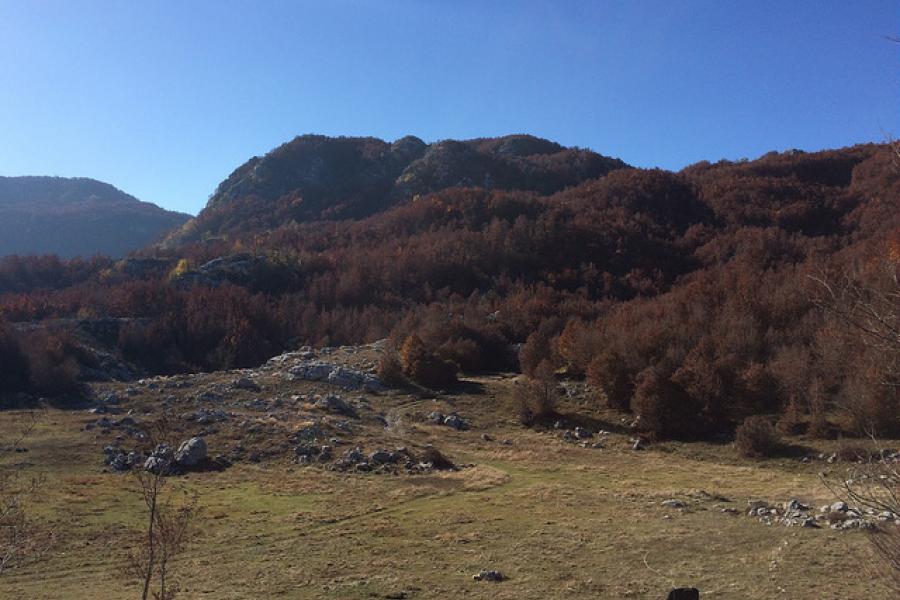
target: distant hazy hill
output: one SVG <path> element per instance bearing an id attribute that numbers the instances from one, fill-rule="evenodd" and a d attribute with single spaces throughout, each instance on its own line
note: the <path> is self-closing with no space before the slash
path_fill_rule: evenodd
<path id="1" fill-rule="evenodd" d="M 167 231 L 183 224 L 189 219 L 189 215 L 167 211 L 151 203 L 142 202 L 106 183 L 86 178 L 34 177 L 0 177 L 0 256 L 12 254 L 57 254 L 62 257 L 104 255 L 119 257 L 155 241 Z"/>
<path id="2" fill-rule="evenodd" d="M 201 214 L 169 239 L 171 243 L 189 242 L 210 236 L 219 236 L 317 220 L 357 219 L 371 215 L 418 195 L 455 187 L 479 187 L 552 193 L 628 166 L 620 160 L 603 156 L 588 150 L 564 147 L 556 143 L 528 135 L 517 135 L 461 141 L 442 141 L 430 145 L 415 137 L 408 136 L 391 143 L 374 138 L 332 137 L 304 134 L 260 157 L 254 157 L 234 171 L 218 188 Z"/>

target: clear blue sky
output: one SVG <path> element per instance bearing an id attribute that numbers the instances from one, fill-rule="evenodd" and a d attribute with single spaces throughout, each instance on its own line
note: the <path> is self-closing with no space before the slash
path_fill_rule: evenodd
<path id="1" fill-rule="evenodd" d="M 895 0 L 593 0 L 502 1 L 480 0 L 321 0 L 315 1 L 163 0 L 0 0 L 0 175 L 40 174 L 95 177 L 167 208 L 196 213 L 220 181 L 242 162 L 302 133 L 371 135 L 390 140 L 411 133 L 429 141 L 527 132 L 622 158 L 632 164 L 676 169 L 702 159 L 753 157 L 773 149 L 838 147 L 900 133 L 900 47 L 884 37 L 900 35 L 900 4 Z"/>

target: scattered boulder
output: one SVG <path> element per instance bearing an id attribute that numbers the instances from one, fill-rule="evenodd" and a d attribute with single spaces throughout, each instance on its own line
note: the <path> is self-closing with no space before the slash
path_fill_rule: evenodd
<path id="1" fill-rule="evenodd" d="M 443 424 L 454 429 L 459 430 L 464 430 L 469 428 L 469 424 L 463 419 L 457 415 L 453 414 L 448 416 L 444 418 Z"/>
<path id="2" fill-rule="evenodd" d="M 182 414 L 182 419 L 189 421 L 193 421 L 199 424 L 208 424 L 228 420 L 230 417 L 228 413 L 221 409 L 205 409 L 201 408 L 196 411 Z"/>
<path id="3" fill-rule="evenodd" d="M 863 510 L 851 508 L 844 502 L 836 502 L 831 505 L 825 505 L 820 507 L 816 516 L 812 514 L 816 512 L 811 506 L 793 498 L 787 502 L 773 504 L 760 500 L 748 500 L 747 517 L 757 518 L 759 522 L 768 525 L 796 526 L 815 529 L 829 524 L 831 529 L 840 530 L 861 529 L 866 530 L 875 528 L 877 520 L 885 520 L 875 510 Z"/>
<path id="4" fill-rule="evenodd" d="M 399 456 L 396 455 L 385 450 L 377 450 L 369 454 L 368 461 L 373 464 L 380 465 L 394 463 L 399 460 Z"/>
<path id="5" fill-rule="evenodd" d="M 319 425 L 318 423 L 313 423 L 298 430 L 292 434 L 291 438 L 298 441 L 311 442 L 325 437 L 325 433 Z"/>
<path id="6" fill-rule="evenodd" d="M 174 455 L 174 461 L 179 467 L 190 470 L 200 466 L 207 460 L 207 445 L 205 441 L 202 437 L 194 437 L 181 443 Z"/>
<path id="7" fill-rule="evenodd" d="M 323 409 L 331 413 L 356 418 L 358 415 L 354 407 L 353 407 L 339 396 L 335 395 L 328 395 L 320 398 L 314 403 L 317 408 Z"/>
<path id="8" fill-rule="evenodd" d="M 257 392 L 261 391 L 261 387 L 254 381 L 248 377 L 240 377 L 234 381 L 232 385 L 235 389 L 248 391 Z"/>
<path id="9" fill-rule="evenodd" d="M 116 405 L 120 403 L 120 398 L 113 392 L 109 392 L 101 397 L 100 400 L 103 404 L 112 405 Z"/>
<path id="10" fill-rule="evenodd" d="M 344 367 L 335 366 L 328 377 L 328 382 L 348 390 L 355 390 L 362 389 L 366 391 L 382 391 L 386 388 L 378 378 L 372 375 Z"/>
<path id="11" fill-rule="evenodd" d="M 447 457 L 441 452 L 435 448 L 429 446 L 419 458 L 419 466 L 424 470 L 436 469 L 437 470 L 457 470 L 457 466 Z"/>
<path id="12" fill-rule="evenodd" d="M 174 452 L 167 444 L 159 444 L 154 449 L 144 463 L 144 470 L 157 474 L 164 474 L 170 471 L 174 462 Z"/>
<path id="13" fill-rule="evenodd" d="M 345 452 L 336 464 L 347 467 L 358 466 L 362 464 L 368 465 L 365 455 L 362 452 L 361 448 L 357 447 Z"/>
<path id="14" fill-rule="evenodd" d="M 139 458 L 135 452 L 127 452 L 116 446 L 106 446 L 103 451 L 104 453 L 104 464 L 114 471 L 119 472 L 123 472 L 128 471 L 138 462 Z"/>
<path id="15" fill-rule="evenodd" d="M 327 445 L 319 446 L 302 444 L 295 447 L 295 452 L 298 464 L 308 464 L 316 460 L 323 462 L 332 459 L 332 447 Z"/>
<path id="16" fill-rule="evenodd" d="M 362 390 L 375 392 L 385 390 L 386 386 L 375 376 L 364 372 L 337 365 L 312 360 L 301 362 L 288 369 L 288 374 L 293 377 L 309 381 L 326 381 L 347 390 Z"/>
<path id="17" fill-rule="evenodd" d="M 144 463 L 144 470 L 156 474 L 165 474 L 170 470 L 171 462 L 160 457 L 149 456 Z"/>
<path id="18" fill-rule="evenodd" d="M 501 572 L 497 570 L 482 570 L 473 576 L 473 581 L 480 581 L 501 582 L 505 580 L 506 576 Z"/>
<path id="19" fill-rule="evenodd" d="M 203 402 L 215 403 L 220 402 L 224 400 L 224 395 L 218 391 L 213 389 L 207 389 L 199 392 L 196 396 L 196 400 Z"/>
<path id="20" fill-rule="evenodd" d="M 327 379 L 335 366 L 328 364 L 315 361 L 302 363 L 288 369 L 288 373 L 304 380 L 311 381 L 321 381 Z"/>
<path id="21" fill-rule="evenodd" d="M 683 501 L 676 499 L 667 499 L 660 503 L 663 507 L 675 509 L 680 509 L 685 507 L 685 503 Z"/>
<path id="22" fill-rule="evenodd" d="M 830 510 L 833 512 L 846 512 L 850 509 L 846 502 L 839 501 L 831 505 Z"/>

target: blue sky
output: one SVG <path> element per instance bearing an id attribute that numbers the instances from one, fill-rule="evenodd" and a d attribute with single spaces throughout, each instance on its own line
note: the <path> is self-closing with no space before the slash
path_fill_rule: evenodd
<path id="1" fill-rule="evenodd" d="M 184 0 L 160 1 L 0 0 L 0 175 L 39 174 L 94 177 L 168 208 L 196 213 L 220 181 L 242 162 L 302 133 L 375 136 L 390 140 L 412 133 L 428 141 L 527 132 L 621 158 L 634 165 L 677 169 L 702 159 L 754 157 L 773 149 L 838 147 L 900 133 L 900 46 L 884 38 L 900 35 L 900 4 L 894 0 L 688 0 L 501 1 L 479 0 L 336 0 L 304 1 Z"/>

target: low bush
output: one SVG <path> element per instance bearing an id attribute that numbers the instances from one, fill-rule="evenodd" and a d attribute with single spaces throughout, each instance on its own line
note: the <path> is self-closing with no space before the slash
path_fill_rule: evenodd
<path id="1" fill-rule="evenodd" d="M 740 454 L 745 457 L 752 458 L 770 457 L 776 455 L 781 444 L 777 431 L 768 418 L 758 415 L 746 418 L 736 430 L 735 439 L 735 444 Z"/>
<path id="2" fill-rule="evenodd" d="M 807 431 L 809 425 L 803 419 L 802 412 L 798 403 L 794 397 L 788 403 L 776 424 L 776 428 L 779 433 L 783 435 L 799 435 Z"/>
<path id="3" fill-rule="evenodd" d="M 545 423 L 554 419 L 558 416 L 556 408 L 558 395 L 558 384 L 555 378 L 552 366 L 548 361 L 544 361 L 533 371 L 533 376 L 520 383 L 515 391 L 514 402 L 520 423 L 526 426 L 531 426 L 538 423 Z"/>
<path id="4" fill-rule="evenodd" d="M 879 459 L 879 453 L 873 449 L 864 447 L 858 444 L 849 443 L 841 437 L 838 441 L 838 447 L 835 454 L 840 461 L 845 462 L 857 462 L 875 460 Z"/>
<path id="5" fill-rule="evenodd" d="M 660 367 L 649 367 L 637 375 L 634 395 L 631 406 L 638 419 L 638 429 L 653 439 L 667 438 L 690 439 L 699 436 L 705 429 L 701 414 L 702 406 L 673 381 L 666 370 Z"/>
<path id="6" fill-rule="evenodd" d="M 867 385 L 858 387 L 849 394 L 844 406 L 850 426 L 857 435 L 895 438 L 900 436 L 900 396 L 895 385 L 886 385 L 880 382 L 872 382 Z"/>
<path id="7" fill-rule="evenodd" d="M 521 372 L 529 376 L 533 376 L 539 366 L 545 362 L 553 362 L 554 358 L 552 341 L 559 326 L 559 319 L 551 319 L 542 323 L 538 329 L 529 335 L 519 352 L 519 365 Z"/>
<path id="8" fill-rule="evenodd" d="M 23 351 L 18 335 L 5 324 L 0 323 L 0 393 L 18 392 L 26 389 L 29 384 L 29 366 L 27 358 Z"/>
<path id="9" fill-rule="evenodd" d="M 606 404 L 610 408 L 627 411 L 631 409 L 631 401 L 634 390 L 634 386 L 625 362 L 617 352 L 605 351 L 597 355 L 589 364 L 587 370 L 588 382 L 601 393 Z"/>
<path id="10" fill-rule="evenodd" d="M 397 352 L 392 348 L 388 348 L 380 357 L 377 368 L 377 375 L 382 382 L 387 385 L 393 387 L 400 387 L 405 383 L 405 379 L 403 375 L 403 368 Z"/>
<path id="11" fill-rule="evenodd" d="M 50 396 L 61 396 L 77 392 L 79 388 L 78 378 L 80 373 L 80 366 L 78 356 L 82 353 L 69 333 L 63 332 L 40 331 L 29 335 L 25 344 L 29 367 L 30 386 L 33 391 Z"/>
<path id="12" fill-rule="evenodd" d="M 403 374 L 410 379 L 421 385 L 431 388 L 438 388 L 450 386 L 457 381 L 457 366 L 451 362 L 443 359 L 429 350 L 418 336 L 412 335 L 406 338 L 400 350 L 400 362 Z"/>

